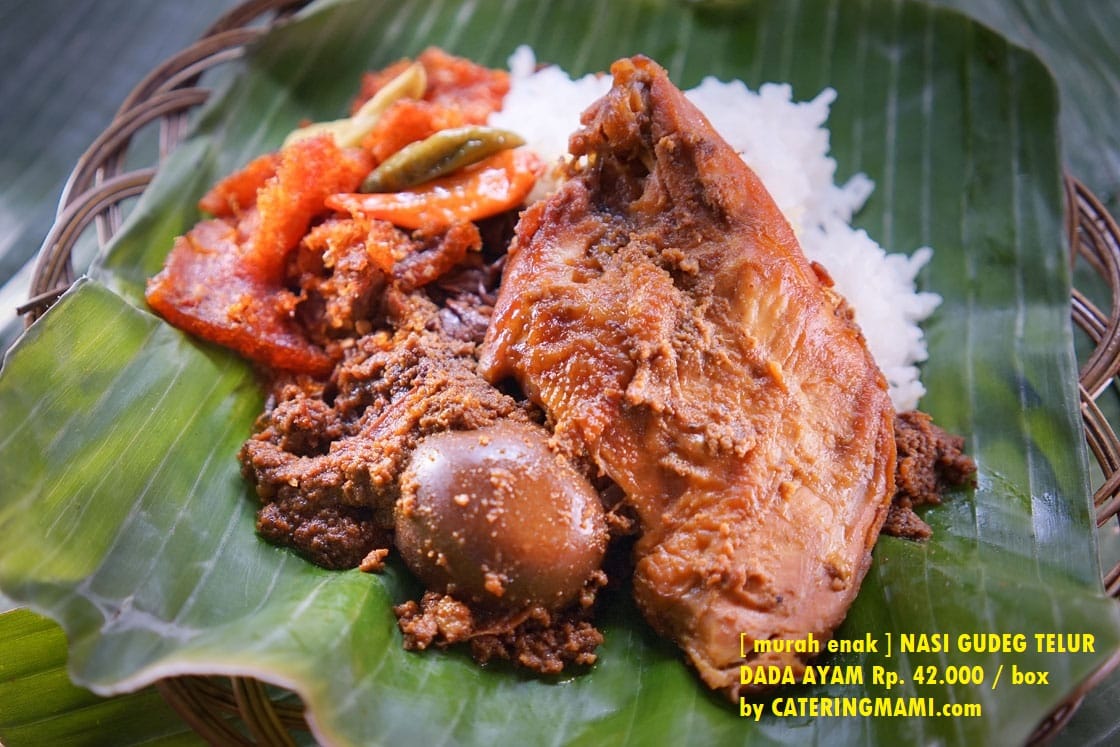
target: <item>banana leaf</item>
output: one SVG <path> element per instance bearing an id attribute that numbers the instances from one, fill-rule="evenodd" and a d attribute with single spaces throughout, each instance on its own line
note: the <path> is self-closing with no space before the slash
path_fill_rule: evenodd
<path id="1" fill-rule="evenodd" d="M 135 691 L 163 677 L 192 673 L 252 675 L 300 694 L 317 740 L 340 744 L 427 743 L 696 744 L 883 743 L 1008 744 L 1023 742 L 1038 722 L 1120 647 L 1120 614 L 1101 589 L 1078 408 L 1062 225 L 1057 96 L 1054 82 L 1038 59 L 957 13 L 899 0 L 709 3 L 482 0 L 470 2 L 321 2 L 266 36 L 197 119 L 195 133 L 167 162 L 104 257 L 12 348 L 0 374 L 0 592 L 61 623 L 69 642 L 69 671 L 74 682 L 103 695 Z M 840 179 L 865 171 L 878 187 L 856 221 L 890 249 L 936 248 L 922 283 L 946 299 L 927 327 L 931 351 L 922 406 L 946 428 L 963 434 L 979 466 L 978 486 L 923 514 L 935 536 L 924 545 L 886 538 L 837 640 L 878 642 L 878 650 L 830 655 L 824 663 L 858 666 L 865 684 L 798 685 L 778 692 L 779 697 L 908 696 L 982 707 L 980 716 L 827 718 L 767 713 L 757 722 L 705 690 L 674 648 L 649 631 L 624 591 L 606 596 L 601 622 L 607 639 L 593 668 L 560 678 L 533 677 L 503 666 L 477 667 L 461 652 L 403 652 L 390 606 L 418 594 L 416 582 L 395 562 L 381 575 L 324 571 L 254 536 L 255 500 L 239 475 L 235 454 L 263 401 L 252 368 L 229 353 L 183 335 L 145 310 L 141 291 L 177 236 L 199 217 L 194 202 L 213 180 L 277 144 L 300 120 L 338 117 L 353 94 L 359 73 L 434 45 L 497 66 L 522 42 L 574 74 L 603 70 L 618 56 L 642 52 L 661 62 L 680 86 L 695 85 L 703 75 L 789 82 L 802 100 L 831 85 L 839 93 L 829 123 Z M 1026 633 L 1026 651 L 899 653 L 899 634 Z M 1034 634 L 1093 635 L 1093 652 L 1040 652 Z M 982 667 L 982 682 L 947 684 L 947 667 Z M 1047 672 L 1047 684 L 1016 684 L 1012 672 Z M 901 676 L 890 690 L 871 679 L 876 670 Z M 938 666 L 940 681 L 915 682 Z"/>
<path id="2" fill-rule="evenodd" d="M 0 651 L 4 652 L 0 667 L 0 734 L 4 744 L 40 744 L 77 746 L 103 744 L 108 733 L 115 747 L 146 744 L 150 747 L 192 747 L 205 744 L 177 715 L 152 687 L 114 698 L 102 698 L 70 683 L 66 669 L 66 641 L 61 629 L 51 621 L 24 608 L 0 613 Z"/>
<path id="3" fill-rule="evenodd" d="M 1060 116 L 1064 160 L 1072 173 L 1089 187 L 1114 216 L 1120 214 L 1120 131 L 1115 126 L 1114 102 L 1120 87 L 1120 43 L 1111 30 L 1120 26 L 1120 7 L 1115 3 L 1055 3 L 1047 0 L 933 0 L 933 4 L 958 9 L 1007 35 L 1011 41 L 1034 50 L 1054 73 L 1060 84 L 1063 103 Z"/>

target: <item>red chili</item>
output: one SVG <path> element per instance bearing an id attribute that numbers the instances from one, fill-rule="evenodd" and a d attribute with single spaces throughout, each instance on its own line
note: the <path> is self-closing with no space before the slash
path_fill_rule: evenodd
<path id="1" fill-rule="evenodd" d="M 524 148 L 500 152 L 460 171 L 404 191 L 389 193 L 342 193 L 329 196 L 325 203 L 327 207 L 357 216 L 388 221 L 402 228 L 417 229 L 426 226 L 450 225 L 462 221 L 474 221 L 500 213 L 522 204 L 534 185 L 541 163 L 534 154 Z"/>

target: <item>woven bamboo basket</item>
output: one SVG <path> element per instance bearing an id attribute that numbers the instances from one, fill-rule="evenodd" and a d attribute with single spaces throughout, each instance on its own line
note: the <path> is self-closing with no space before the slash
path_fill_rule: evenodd
<path id="1" fill-rule="evenodd" d="M 76 279 L 71 253 L 79 239 L 94 225 L 99 247 L 104 247 L 122 226 L 124 201 L 141 194 L 154 176 L 159 163 L 187 134 L 189 114 L 208 99 L 212 91 L 198 84 L 203 73 L 241 57 L 248 45 L 310 0 L 248 0 L 218 19 L 196 43 L 176 54 L 148 74 L 125 99 L 108 128 L 93 142 L 76 164 L 63 191 L 55 221 L 38 255 L 28 300 L 18 310 L 30 326 Z M 1071 267 L 1084 262 L 1106 285 L 1110 298 L 1105 310 L 1075 287 L 1071 299 L 1072 318 L 1091 343 L 1083 356 L 1079 387 L 1085 438 L 1103 476 L 1093 495 L 1098 528 L 1120 520 L 1120 441 L 1097 402 L 1112 388 L 1120 366 L 1120 227 L 1086 187 L 1072 178 L 1066 178 L 1066 228 Z M 310 731 L 299 698 L 253 679 L 241 677 L 184 676 L 165 680 L 156 685 L 164 698 L 198 734 L 214 745 L 294 745 L 294 733 Z M 1045 744 L 1065 726 L 1088 692 L 1120 664 L 1120 653 L 1088 679 L 1036 728 L 1028 744 Z M 158 127 L 158 155 L 151 167 L 125 168 L 126 155 L 139 132 Z M 1120 567 L 1120 563 L 1103 573 L 1107 593 L 1120 600 Z"/>

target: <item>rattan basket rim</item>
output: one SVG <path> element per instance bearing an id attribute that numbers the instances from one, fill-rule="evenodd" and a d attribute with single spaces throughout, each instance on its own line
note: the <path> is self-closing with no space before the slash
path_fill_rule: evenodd
<path id="1" fill-rule="evenodd" d="M 70 252 L 92 222 L 103 247 L 122 226 L 121 203 L 142 193 L 157 172 L 155 166 L 123 171 L 124 156 L 134 134 L 155 122 L 160 128 L 160 161 L 185 137 L 187 115 L 209 98 L 210 90 L 197 86 L 202 73 L 238 58 L 256 38 L 307 4 L 310 0 L 247 0 L 216 20 L 199 40 L 152 70 L 130 93 L 105 131 L 94 141 L 77 162 L 64 189 L 55 220 L 39 252 L 27 301 L 18 310 L 29 326 L 75 281 Z M 1074 287 L 1070 306 L 1073 321 L 1094 344 L 1080 370 L 1079 387 L 1087 444 L 1106 478 L 1093 495 L 1098 528 L 1120 516 L 1120 440 L 1096 402 L 1112 385 L 1120 368 L 1120 227 L 1089 189 L 1073 177 L 1066 177 L 1066 231 L 1071 264 L 1084 260 L 1107 284 L 1112 296 L 1108 310 L 1101 310 L 1082 292 Z M 288 699 L 276 700 L 275 690 L 254 678 L 192 675 L 163 680 L 156 685 L 162 696 L 201 737 L 214 744 L 255 745 L 293 745 L 292 731 L 309 731 L 302 707 Z M 1120 651 L 1089 677 L 1037 726 L 1028 744 L 1048 742 L 1066 725 L 1086 695 L 1120 664 Z M 1105 570 L 1103 584 L 1109 596 L 1120 599 L 1120 565 Z"/>

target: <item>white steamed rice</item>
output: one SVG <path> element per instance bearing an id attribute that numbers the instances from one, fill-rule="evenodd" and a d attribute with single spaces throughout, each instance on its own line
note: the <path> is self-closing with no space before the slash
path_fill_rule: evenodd
<path id="1" fill-rule="evenodd" d="M 850 303 L 873 356 L 887 380 L 895 410 L 913 409 L 924 392 L 917 365 L 928 356 L 921 325 L 941 301 L 937 294 L 917 292 L 914 278 L 932 256 L 930 248 L 920 248 L 911 255 L 886 253 L 868 234 L 849 225 L 852 217 L 870 195 L 874 183 L 861 173 L 839 186 L 834 183 L 836 163 L 829 155 L 829 132 L 824 126 L 836 91 L 827 88 L 809 102 L 794 102 L 789 85 L 768 83 L 753 93 L 741 81 L 723 82 L 710 77 L 685 93 L 759 176 L 794 229 L 807 256 L 823 265 L 834 279 L 836 288 Z M 553 164 L 566 156 L 569 135 L 579 128 L 579 114 L 610 88 L 610 76 L 587 76 L 574 80 L 555 65 L 537 70 L 534 52 L 523 45 L 510 58 L 511 88 L 500 111 L 491 116 L 491 124 L 518 132 L 545 161 Z"/>

